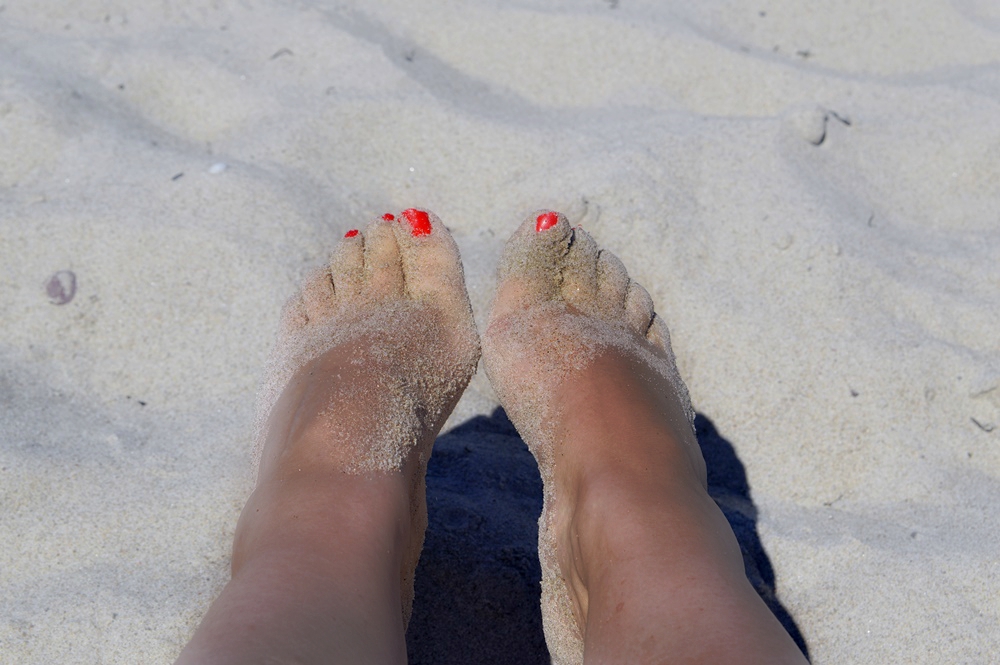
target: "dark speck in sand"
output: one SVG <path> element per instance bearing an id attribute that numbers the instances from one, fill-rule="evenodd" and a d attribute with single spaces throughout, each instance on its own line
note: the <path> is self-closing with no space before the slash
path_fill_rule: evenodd
<path id="1" fill-rule="evenodd" d="M 74 298 L 77 288 L 77 282 L 75 273 L 68 270 L 62 270 L 55 273 L 47 280 L 46 287 L 46 292 L 52 304 L 59 305 L 64 305 L 70 302 Z"/>
<path id="2" fill-rule="evenodd" d="M 989 433 L 993 431 L 997 426 L 993 423 L 985 422 L 981 422 L 975 418 L 971 416 L 970 420 L 978 427 L 983 431 Z"/>
<path id="3" fill-rule="evenodd" d="M 176 181 L 183 177 L 184 173 L 180 172 L 176 174 L 171 178 L 174 181 Z"/>

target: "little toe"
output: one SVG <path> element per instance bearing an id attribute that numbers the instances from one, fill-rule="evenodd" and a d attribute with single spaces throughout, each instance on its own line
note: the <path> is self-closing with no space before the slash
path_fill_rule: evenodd
<path id="1" fill-rule="evenodd" d="M 334 294 L 338 300 L 355 298 L 360 294 L 364 281 L 364 259 L 365 237 L 357 230 L 352 229 L 348 232 L 335 249 L 330 260 L 330 271 L 334 287 Z"/>
<path id="2" fill-rule="evenodd" d="M 300 291 L 288 300 L 284 305 L 280 315 L 279 330 L 281 335 L 290 335 L 303 328 L 307 325 L 309 319 L 306 312 L 306 308 Z"/>
<path id="3" fill-rule="evenodd" d="M 660 352 L 672 356 L 671 340 L 669 330 L 663 318 L 654 312 L 650 326 L 646 334 L 646 339 Z"/>
<path id="4" fill-rule="evenodd" d="M 392 222 L 378 220 L 371 223 L 366 230 L 364 236 L 364 269 L 365 289 L 372 298 L 394 298 L 402 295 L 404 282 L 400 254 Z"/>
<path id="5" fill-rule="evenodd" d="M 597 265 L 600 250 L 591 236 L 581 228 L 572 229 L 571 242 L 568 251 L 561 261 L 561 294 L 564 300 L 578 309 L 591 314 L 597 314 L 600 309 L 597 299 L 598 291 L 598 278 Z"/>
<path id="6" fill-rule="evenodd" d="M 457 245 L 445 226 L 437 216 L 422 210 L 410 209 L 401 213 L 394 229 L 400 254 L 406 295 L 414 300 L 438 304 L 448 310 L 458 306 L 463 314 L 471 313 L 465 286 L 463 269 Z"/>

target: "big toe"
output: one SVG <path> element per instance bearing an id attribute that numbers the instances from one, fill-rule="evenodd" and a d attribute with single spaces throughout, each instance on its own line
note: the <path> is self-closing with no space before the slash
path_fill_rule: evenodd
<path id="1" fill-rule="evenodd" d="M 400 256 L 403 276 L 403 288 L 406 296 L 413 300 L 434 305 L 454 314 L 472 316 L 464 280 L 464 273 L 457 245 L 448 230 L 437 216 L 432 213 L 417 209 L 409 209 L 402 212 L 393 228 Z"/>
<path id="2" fill-rule="evenodd" d="M 498 268 L 498 287 L 491 314 L 491 319 L 501 318 L 507 314 L 547 300 L 560 299 L 561 268 L 572 242 L 573 230 L 564 215 L 543 209 L 528 216 L 510 238 L 505 246 Z"/>

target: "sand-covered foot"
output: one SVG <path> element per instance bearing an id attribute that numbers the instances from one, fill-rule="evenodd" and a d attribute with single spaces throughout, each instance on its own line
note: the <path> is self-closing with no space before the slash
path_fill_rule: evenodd
<path id="1" fill-rule="evenodd" d="M 387 214 L 362 231 L 350 230 L 336 249 L 328 265 L 308 276 L 301 290 L 285 307 L 279 336 L 258 401 L 257 431 L 259 458 L 258 486 L 311 473 L 319 477 L 369 478 L 374 482 L 394 482 L 401 476 L 408 482 L 412 534 L 401 574 L 403 613 L 408 618 L 412 592 L 412 574 L 417 562 L 425 528 L 424 475 L 433 441 L 477 368 L 479 345 L 456 243 L 435 215 L 412 209 L 396 215 Z"/>
<path id="2" fill-rule="evenodd" d="M 278 341 L 258 403 L 258 481 L 243 510 L 234 535 L 232 577 L 212 605 L 178 660 L 178 664 L 321 663 L 405 663 L 405 629 L 412 603 L 413 577 L 426 527 L 424 476 L 433 441 L 477 367 L 479 347 L 456 244 L 435 216 L 413 209 L 372 222 L 363 232 L 349 231 L 326 267 L 311 274 L 284 310 Z"/>
<path id="3" fill-rule="evenodd" d="M 642 463 L 644 452 L 638 450 L 630 461 L 628 445 L 616 449 L 616 435 L 626 436 L 638 427 L 672 429 L 682 446 L 680 466 L 703 483 L 705 468 L 691 429 L 692 412 L 686 390 L 677 373 L 670 350 L 668 334 L 645 289 L 630 279 L 621 262 L 612 253 L 600 249 L 585 231 L 573 228 L 561 214 L 544 211 L 530 215 L 508 242 L 499 267 L 499 287 L 483 342 L 485 367 L 503 406 L 536 457 L 545 486 L 545 504 L 540 522 L 539 547 L 543 573 L 542 596 L 544 629 L 554 663 L 582 663 L 587 619 L 587 588 L 575 544 L 574 507 L 580 502 L 583 482 L 593 479 L 595 469 L 626 468 L 631 462 Z"/>
<path id="4" fill-rule="evenodd" d="M 724 515 L 707 493 L 706 468 L 693 431 L 690 401 L 673 362 L 667 331 L 644 288 L 631 280 L 620 261 L 555 212 L 539 212 L 529 217 L 508 242 L 499 269 L 499 287 L 483 342 L 485 367 L 501 401 L 538 462 L 544 485 L 544 505 L 539 524 L 543 623 L 553 664 L 574 665 L 581 663 L 805 663 L 800 651 L 746 579 L 740 547 Z"/>

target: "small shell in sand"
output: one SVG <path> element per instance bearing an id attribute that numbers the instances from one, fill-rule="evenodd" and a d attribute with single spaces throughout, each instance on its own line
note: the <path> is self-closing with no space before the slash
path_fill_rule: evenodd
<path id="1" fill-rule="evenodd" d="M 46 292 L 52 304 L 59 305 L 64 305 L 70 302 L 74 298 L 77 288 L 77 280 L 74 272 L 67 270 L 61 270 L 53 274 L 47 281 L 45 286 Z"/>

